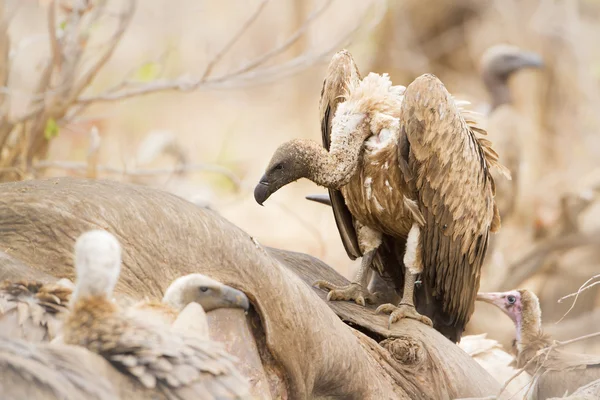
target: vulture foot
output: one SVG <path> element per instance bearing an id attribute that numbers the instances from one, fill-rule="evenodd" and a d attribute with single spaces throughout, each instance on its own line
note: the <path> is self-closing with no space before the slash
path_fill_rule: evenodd
<path id="1" fill-rule="evenodd" d="M 433 326 L 431 319 L 418 313 L 415 308 L 413 304 L 405 304 L 401 303 L 398 307 L 388 303 L 381 305 L 376 309 L 376 313 L 384 313 L 390 315 L 388 322 L 388 329 L 390 329 L 392 324 L 404 318 L 411 318 L 419 321 L 429 326 Z"/>
<path id="2" fill-rule="evenodd" d="M 338 286 L 323 280 L 319 280 L 314 283 L 314 286 L 324 289 L 329 290 L 327 298 L 328 301 L 336 301 L 340 300 L 343 301 L 352 300 L 364 307 L 366 302 L 370 304 L 375 304 L 377 293 L 371 293 L 366 287 L 354 282 L 345 286 Z"/>

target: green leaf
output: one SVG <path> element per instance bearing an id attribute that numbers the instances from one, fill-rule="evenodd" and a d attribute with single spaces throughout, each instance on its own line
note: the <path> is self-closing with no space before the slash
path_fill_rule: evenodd
<path id="1" fill-rule="evenodd" d="M 59 127 L 57 123 L 53 118 L 49 118 L 46 123 L 46 125 L 44 131 L 44 136 L 48 141 L 55 137 L 59 136 Z"/>
<path id="2" fill-rule="evenodd" d="M 153 80 L 157 78 L 160 72 L 160 65 L 155 62 L 149 62 L 144 64 L 135 72 L 134 77 L 138 80 L 142 82 L 148 82 Z"/>
<path id="3" fill-rule="evenodd" d="M 59 29 L 62 31 L 64 31 L 66 27 L 67 21 L 65 20 L 66 21 L 62 21 L 59 25 Z"/>

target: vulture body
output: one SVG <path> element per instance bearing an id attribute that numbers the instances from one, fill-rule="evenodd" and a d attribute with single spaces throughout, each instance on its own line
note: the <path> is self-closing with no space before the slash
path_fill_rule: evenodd
<path id="1" fill-rule="evenodd" d="M 94 357 L 84 349 L 79 347 L 37 343 L 32 343 L 14 338 L 0 336 L 0 391 L 2 400 L 22 400 L 26 399 L 45 400 L 54 400 L 58 399 L 71 400 L 87 399 L 92 400 L 107 400 L 120 399 L 119 390 L 115 389 L 105 374 L 110 372 L 101 358 Z"/>
<path id="2" fill-rule="evenodd" d="M 516 367 L 525 369 L 534 378 L 532 393 L 534 399 L 546 399 L 550 397 L 563 396 L 567 393 L 572 393 L 579 388 L 600 378 L 600 356 L 595 355 L 570 353 L 559 348 L 550 348 L 554 343 L 550 336 L 545 334 L 542 329 L 541 311 L 538 298 L 533 292 L 526 290 L 514 290 L 509 292 L 497 293 L 478 293 L 478 300 L 487 302 L 496 306 L 512 319 L 516 327 L 516 337 L 513 351 L 516 353 Z"/>
<path id="3" fill-rule="evenodd" d="M 527 68 L 543 68 L 543 61 L 540 55 L 510 45 L 500 44 L 491 47 L 486 50 L 480 60 L 481 77 L 489 95 L 490 103 L 487 112 L 487 121 L 486 128 L 490 139 L 494 144 L 494 148 L 500 156 L 504 164 L 510 171 L 512 175 L 512 181 L 497 179 L 497 196 L 496 200 L 500 214 L 503 219 L 513 213 L 522 189 L 523 152 L 527 149 L 527 137 L 533 134 L 526 118 L 524 118 L 514 106 L 509 85 L 509 79 L 517 72 Z M 498 179 L 498 175 L 493 173 L 494 177 Z"/>
<path id="4" fill-rule="evenodd" d="M 492 170 L 492 175 L 495 179 L 497 191 L 496 202 L 502 220 L 513 212 L 519 191 L 520 179 L 523 157 L 524 139 L 531 127 L 527 124 L 527 120 L 514 107 L 508 80 L 519 71 L 529 68 L 542 68 L 544 64 L 541 56 L 536 53 L 523 50 L 515 46 L 500 44 L 491 47 L 486 50 L 480 60 L 481 77 L 489 96 L 490 103 L 481 108 L 486 117 L 485 128 L 489 136 L 489 140 L 494 144 L 494 150 L 499 154 L 503 164 L 511 173 L 512 181 L 502 179 L 500 172 Z M 331 206 L 331 201 L 328 195 L 314 194 L 305 197 L 309 200 Z"/>
<path id="5" fill-rule="evenodd" d="M 393 86 L 387 75 L 370 74 L 362 80 L 350 53 L 342 50 L 333 57 L 323 87 L 320 106 L 323 146 L 309 140 L 292 140 L 277 149 L 254 192 L 256 201 L 261 204 L 276 190 L 300 178 L 307 178 L 328 189 L 336 222 L 345 248 L 351 260 L 362 256 L 361 266 L 353 283 L 343 288 L 321 281 L 315 283 L 330 290 L 328 300 L 354 300 L 361 305 L 375 298 L 367 289 L 369 267 L 374 267 L 381 275 L 392 279 L 403 295 L 399 305 L 385 304 L 377 309 L 390 314 L 389 324 L 407 316 L 431 324 L 452 341 L 458 341 L 473 310 L 479 282 L 481 265 L 486 252 L 490 232 L 499 229 L 500 220 L 494 201 L 494 183 L 490 173 L 491 166 L 502 168 L 489 142 L 476 137 L 475 132 L 484 133 L 459 107 L 439 80 L 431 74 L 422 75 L 407 87 Z M 414 304 L 414 284 L 418 275 L 422 283 L 416 294 L 416 311 Z"/>
<path id="6" fill-rule="evenodd" d="M 46 284 L 35 281 L 4 281 L 0 286 L 0 332 L 7 337 L 24 339 L 30 342 L 48 342 L 52 340 L 59 334 L 63 318 L 68 312 L 68 304 L 73 290 L 62 283 L 52 284 Z"/>
<path id="7" fill-rule="evenodd" d="M 78 238 L 75 247 L 75 261 L 77 280 L 72 300 L 72 309 L 63 327 L 64 343 L 82 346 L 102 356 L 114 366 L 135 378 L 146 388 L 158 390 L 169 398 L 233 399 L 247 398 L 249 387 L 246 381 L 234 367 L 234 359 L 218 343 L 179 333 L 160 321 L 154 321 L 138 315 L 121 311 L 117 305 L 109 300 L 120 274 L 121 248 L 116 238 L 107 231 L 88 231 Z"/>

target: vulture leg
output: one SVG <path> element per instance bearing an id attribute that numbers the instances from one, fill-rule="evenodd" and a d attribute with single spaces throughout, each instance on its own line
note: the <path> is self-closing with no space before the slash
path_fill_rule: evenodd
<path id="1" fill-rule="evenodd" d="M 363 255 L 360 266 L 354 279 L 349 285 L 341 286 L 336 285 L 324 280 L 315 281 L 314 285 L 320 288 L 329 290 L 327 298 L 328 301 L 346 300 L 353 300 L 358 304 L 365 307 L 365 301 L 371 304 L 375 302 L 375 294 L 371 293 L 368 288 L 370 267 L 376 253 L 376 248 Z"/>
<path id="2" fill-rule="evenodd" d="M 419 238 L 420 234 L 420 229 L 418 223 L 413 223 L 407 239 L 406 250 L 404 258 L 405 270 L 405 275 L 403 295 L 398 306 L 389 303 L 379 306 L 376 310 L 377 313 L 383 313 L 390 314 L 389 322 L 389 326 L 395 322 L 403 318 L 410 318 L 418 320 L 427 325 L 433 326 L 431 319 L 418 313 L 414 304 L 414 287 L 417 275 L 421 273 L 423 268 L 421 257 L 421 246 Z"/>
<path id="3" fill-rule="evenodd" d="M 381 244 L 381 233 L 362 225 L 357 222 L 356 225 L 359 245 L 363 254 L 360 267 L 353 281 L 349 285 L 343 286 L 338 286 L 323 280 L 319 280 L 313 284 L 319 288 L 329 290 L 327 301 L 346 300 L 353 300 L 358 304 L 364 306 L 365 301 L 372 304 L 376 302 L 376 298 L 377 294 L 371 293 L 368 288 L 370 275 L 369 274 L 377 249 Z"/>

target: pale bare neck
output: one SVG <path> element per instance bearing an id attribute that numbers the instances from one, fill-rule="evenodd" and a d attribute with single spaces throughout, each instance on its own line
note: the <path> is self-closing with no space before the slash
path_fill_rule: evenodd
<path id="1" fill-rule="evenodd" d="M 314 141 L 302 141 L 303 153 L 307 155 L 310 166 L 307 178 L 319 185 L 329 188 L 338 189 L 346 185 L 357 171 L 365 140 L 370 136 L 370 129 L 367 119 L 362 116 L 352 116 L 358 119 L 358 123 L 355 121 L 341 121 L 333 127 L 332 139 L 329 152 Z"/>

